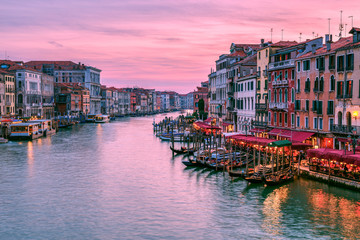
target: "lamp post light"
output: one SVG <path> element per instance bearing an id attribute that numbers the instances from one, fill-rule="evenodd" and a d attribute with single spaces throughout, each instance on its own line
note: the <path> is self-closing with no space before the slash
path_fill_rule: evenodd
<path id="1" fill-rule="evenodd" d="M 357 131 L 355 127 L 352 130 L 352 134 L 353 134 L 352 136 L 348 135 L 348 141 L 351 145 L 352 143 L 353 150 L 353 154 L 355 154 L 355 150 L 357 142 L 358 139 L 356 139 L 356 135 Z M 360 137 L 359 138 L 360 140 Z"/>

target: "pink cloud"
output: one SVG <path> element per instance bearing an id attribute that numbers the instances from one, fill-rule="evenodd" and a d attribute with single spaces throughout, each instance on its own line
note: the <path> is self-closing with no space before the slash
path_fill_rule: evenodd
<path id="1" fill-rule="evenodd" d="M 124 1 L 84 1 L 43 1 L 37 0 L 33 1 L 19 0 L 20 1 L 2 3 L 2 13 L 0 17 L 0 29 L 3 34 L 0 43 L 4 52 L 15 60 L 68 60 L 79 61 L 102 69 L 102 80 L 104 84 L 122 87 L 135 85 L 155 88 L 160 90 L 173 89 L 183 93 L 192 90 L 202 81 L 207 80 L 207 75 L 214 66 L 214 62 L 220 54 L 227 53 L 231 43 L 259 43 L 261 38 L 270 39 L 270 28 L 274 28 L 273 41 L 281 40 L 281 29 L 284 29 L 284 40 L 299 40 L 300 31 L 303 39 L 312 38 L 313 34 L 324 35 L 328 30 L 327 18 L 331 18 L 331 32 L 338 35 L 339 11 L 343 10 L 343 19 L 349 31 L 351 23 L 348 16 L 354 16 L 354 26 L 359 22 L 360 1 L 343 0 L 340 6 L 338 1 L 312 1 L 308 0 L 298 1 L 262 1 L 258 0 L 248 1 L 216 1 L 212 0 L 196 1 L 185 0 L 180 2 L 176 1 L 150 0 Z"/>

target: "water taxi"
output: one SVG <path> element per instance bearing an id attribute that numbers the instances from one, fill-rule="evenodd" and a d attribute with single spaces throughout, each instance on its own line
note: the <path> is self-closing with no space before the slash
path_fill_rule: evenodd
<path id="1" fill-rule="evenodd" d="M 43 136 L 43 133 L 40 131 L 41 127 L 41 123 L 17 123 L 19 124 L 14 124 L 10 125 L 11 132 L 10 133 L 9 139 L 12 140 L 31 140 L 39 138 Z"/>
<path id="2" fill-rule="evenodd" d="M 98 114 L 90 114 L 92 115 L 87 115 L 86 120 L 84 121 L 89 122 L 95 122 L 96 117 L 100 115 Z"/>
<path id="3" fill-rule="evenodd" d="M 110 122 L 110 116 L 108 115 L 97 115 L 95 118 L 95 122 L 98 123 L 106 123 Z"/>
<path id="4" fill-rule="evenodd" d="M 43 136 L 45 136 L 52 135 L 56 133 L 56 128 L 52 120 L 48 119 L 40 119 L 38 120 L 33 120 L 26 122 L 29 123 L 40 123 L 39 130 L 39 132 L 43 134 Z"/>

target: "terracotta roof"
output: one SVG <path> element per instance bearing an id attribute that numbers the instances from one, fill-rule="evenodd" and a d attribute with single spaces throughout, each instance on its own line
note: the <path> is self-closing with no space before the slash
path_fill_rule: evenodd
<path id="1" fill-rule="evenodd" d="M 315 56 L 323 55 L 335 52 L 337 50 L 345 46 L 349 45 L 349 43 L 352 43 L 352 37 L 348 37 L 344 38 L 340 38 L 338 41 L 331 43 L 331 49 L 329 52 L 327 49 L 326 44 L 316 50 L 315 54 L 311 52 L 311 51 L 305 54 L 298 58 L 296 59 L 302 59 L 309 58 Z"/>
<path id="2" fill-rule="evenodd" d="M 299 43 L 295 41 L 280 41 L 276 43 L 269 45 L 272 47 L 289 47 L 295 45 L 296 45 Z"/>
<path id="3" fill-rule="evenodd" d="M 71 61 L 28 61 L 30 62 L 26 62 L 25 65 L 26 66 L 37 69 L 41 69 L 43 65 L 54 65 L 54 69 L 57 70 L 82 70 L 86 69 L 86 66 L 84 64 L 78 63 L 78 64 Z"/>
<path id="4" fill-rule="evenodd" d="M 350 30 L 349 34 L 350 33 L 357 32 L 360 32 L 360 28 L 354 27 Z"/>
<path id="5" fill-rule="evenodd" d="M 238 56 L 242 57 L 246 57 L 248 55 L 242 50 L 240 51 L 235 51 L 235 52 L 228 55 L 230 57 L 234 57 Z"/>
<path id="6" fill-rule="evenodd" d="M 245 50 L 251 47 L 252 49 L 256 50 L 260 48 L 261 47 L 260 44 L 234 44 L 235 48 L 244 48 Z"/>
<path id="7" fill-rule="evenodd" d="M 250 56 L 248 56 L 248 57 L 244 59 L 237 63 L 244 65 L 248 65 L 252 66 L 257 64 L 257 56 L 258 55 L 254 54 Z"/>
<path id="8" fill-rule="evenodd" d="M 13 61 L 9 60 L 0 60 L 0 65 L 6 64 L 4 65 L 9 65 L 9 68 L 5 69 L 2 70 L 9 71 L 23 70 L 28 70 L 36 72 L 40 72 L 36 70 L 35 69 L 20 65 Z"/>

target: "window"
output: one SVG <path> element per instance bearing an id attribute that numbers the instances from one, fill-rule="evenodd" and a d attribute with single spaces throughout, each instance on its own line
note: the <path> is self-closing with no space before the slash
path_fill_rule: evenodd
<path id="1" fill-rule="evenodd" d="M 300 127 L 300 116 L 296 116 L 296 127 Z"/>
<path id="2" fill-rule="evenodd" d="M 319 129 L 322 130 L 323 128 L 323 118 L 319 118 Z"/>
<path id="3" fill-rule="evenodd" d="M 318 129 L 318 120 L 315 116 L 313 119 L 314 126 L 313 127 L 314 129 Z"/>
<path id="4" fill-rule="evenodd" d="M 274 113 L 274 124 L 278 123 L 277 122 L 277 113 Z"/>
<path id="5" fill-rule="evenodd" d="M 300 91 L 300 79 L 297 79 L 297 83 L 296 92 L 299 93 Z"/>
<path id="6" fill-rule="evenodd" d="M 297 72 L 300 72 L 301 68 L 301 64 L 299 60 L 297 63 Z"/>
<path id="7" fill-rule="evenodd" d="M 318 101 L 314 100 L 312 102 L 312 110 L 313 112 L 317 112 L 317 102 Z"/>
<path id="8" fill-rule="evenodd" d="M 314 83 L 314 87 L 313 91 L 316 92 L 319 90 L 319 79 L 320 78 L 316 77 Z"/>
<path id="9" fill-rule="evenodd" d="M 303 63 L 303 71 L 307 71 L 310 70 L 310 60 L 304 60 Z"/>
<path id="10" fill-rule="evenodd" d="M 284 102 L 287 103 L 288 101 L 288 90 L 289 89 L 285 88 L 284 93 Z"/>
<path id="11" fill-rule="evenodd" d="M 266 57 L 268 57 L 268 49 L 266 49 Z"/>
<path id="12" fill-rule="evenodd" d="M 333 118 L 329 118 L 329 130 L 330 132 L 334 123 L 334 119 Z"/>
<path id="13" fill-rule="evenodd" d="M 348 80 L 347 82 L 346 80 L 345 89 L 345 98 L 352 98 L 352 90 L 353 82 L 352 80 Z"/>
<path id="14" fill-rule="evenodd" d="M 275 88 L 274 93 L 274 101 L 276 104 L 277 100 L 277 90 Z"/>
<path id="15" fill-rule="evenodd" d="M 257 90 L 259 91 L 260 90 L 260 86 L 261 84 L 260 80 L 258 81 L 257 82 Z"/>
<path id="16" fill-rule="evenodd" d="M 295 124 L 295 115 L 293 112 L 291 115 L 291 125 L 294 126 Z"/>
<path id="17" fill-rule="evenodd" d="M 268 93 L 268 98 L 271 103 L 271 90 L 269 90 Z"/>
<path id="18" fill-rule="evenodd" d="M 305 128 L 309 128 L 309 124 L 308 117 L 305 117 Z"/>
<path id="19" fill-rule="evenodd" d="M 284 113 L 284 122 L 286 126 L 288 122 L 288 114 L 286 113 Z"/>
<path id="20" fill-rule="evenodd" d="M 261 59 L 261 52 L 258 53 L 258 58 Z"/>
<path id="21" fill-rule="evenodd" d="M 343 81 L 339 81 L 338 83 L 337 81 L 337 98 L 343 98 Z"/>
<path id="22" fill-rule="evenodd" d="M 268 122 L 271 123 L 271 112 L 268 112 Z"/>
<path id="23" fill-rule="evenodd" d="M 354 68 L 354 56 L 353 54 L 349 54 L 347 55 L 346 56 L 346 70 L 353 70 Z"/>
<path id="24" fill-rule="evenodd" d="M 285 80 L 288 80 L 288 70 L 285 70 Z"/>
<path id="25" fill-rule="evenodd" d="M 322 115 L 323 113 L 323 101 L 317 101 L 317 114 Z"/>
<path id="26" fill-rule="evenodd" d="M 329 91 L 335 91 L 335 79 L 334 75 L 331 75 L 330 80 L 330 87 Z M 360 95 L 359 96 L 360 98 Z"/>
<path id="27" fill-rule="evenodd" d="M 295 100 L 295 110 L 297 111 L 301 110 L 301 100 Z"/>
<path id="28" fill-rule="evenodd" d="M 333 115 L 334 113 L 334 101 L 333 100 L 329 100 L 328 102 L 327 113 L 329 115 Z"/>
<path id="29" fill-rule="evenodd" d="M 18 87 L 21 88 L 22 88 L 22 82 L 20 80 L 18 83 Z M 359 96 L 360 96 L 360 95 L 359 94 Z"/>
<path id="30" fill-rule="evenodd" d="M 305 103 L 305 111 L 309 111 L 309 100 L 307 99 Z"/>
<path id="31" fill-rule="evenodd" d="M 343 56 L 338 56 L 337 59 L 337 71 L 344 71 L 344 56 L 342 55 Z"/>
<path id="32" fill-rule="evenodd" d="M 335 69 L 335 55 L 330 55 L 329 58 L 329 70 Z"/>
<path id="33" fill-rule="evenodd" d="M 282 89 L 280 89 L 279 92 L 279 101 L 277 102 L 281 103 L 282 101 Z"/>
<path id="34" fill-rule="evenodd" d="M 324 89 L 324 77 L 321 77 L 320 80 L 319 86 L 319 90 L 321 93 Z"/>
<path id="35" fill-rule="evenodd" d="M 310 83 L 311 85 L 310 80 L 311 79 L 307 78 L 305 83 L 305 87 L 304 91 L 306 92 L 310 92 Z"/>
<path id="36" fill-rule="evenodd" d="M 292 88 L 291 101 L 293 104 L 295 101 L 295 90 L 296 89 Z"/>
<path id="37" fill-rule="evenodd" d="M 295 79 L 295 71 L 296 70 L 292 69 L 291 74 L 291 78 L 292 80 Z"/>
<path id="38" fill-rule="evenodd" d="M 320 71 L 324 71 L 325 69 L 325 61 L 324 57 L 320 57 L 316 59 L 316 69 L 318 69 Z"/>
<path id="39" fill-rule="evenodd" d="M 282 113 L 279 113 L 279 123 L 281 126 L 282 122 Z"/>
<path id="40" fill-rule="evenodd" d="M 264 90 L 267 90 L 268 88 L 268 80 L 266 78 L 265 80 L 264 84 L 265 82 Z"/>

